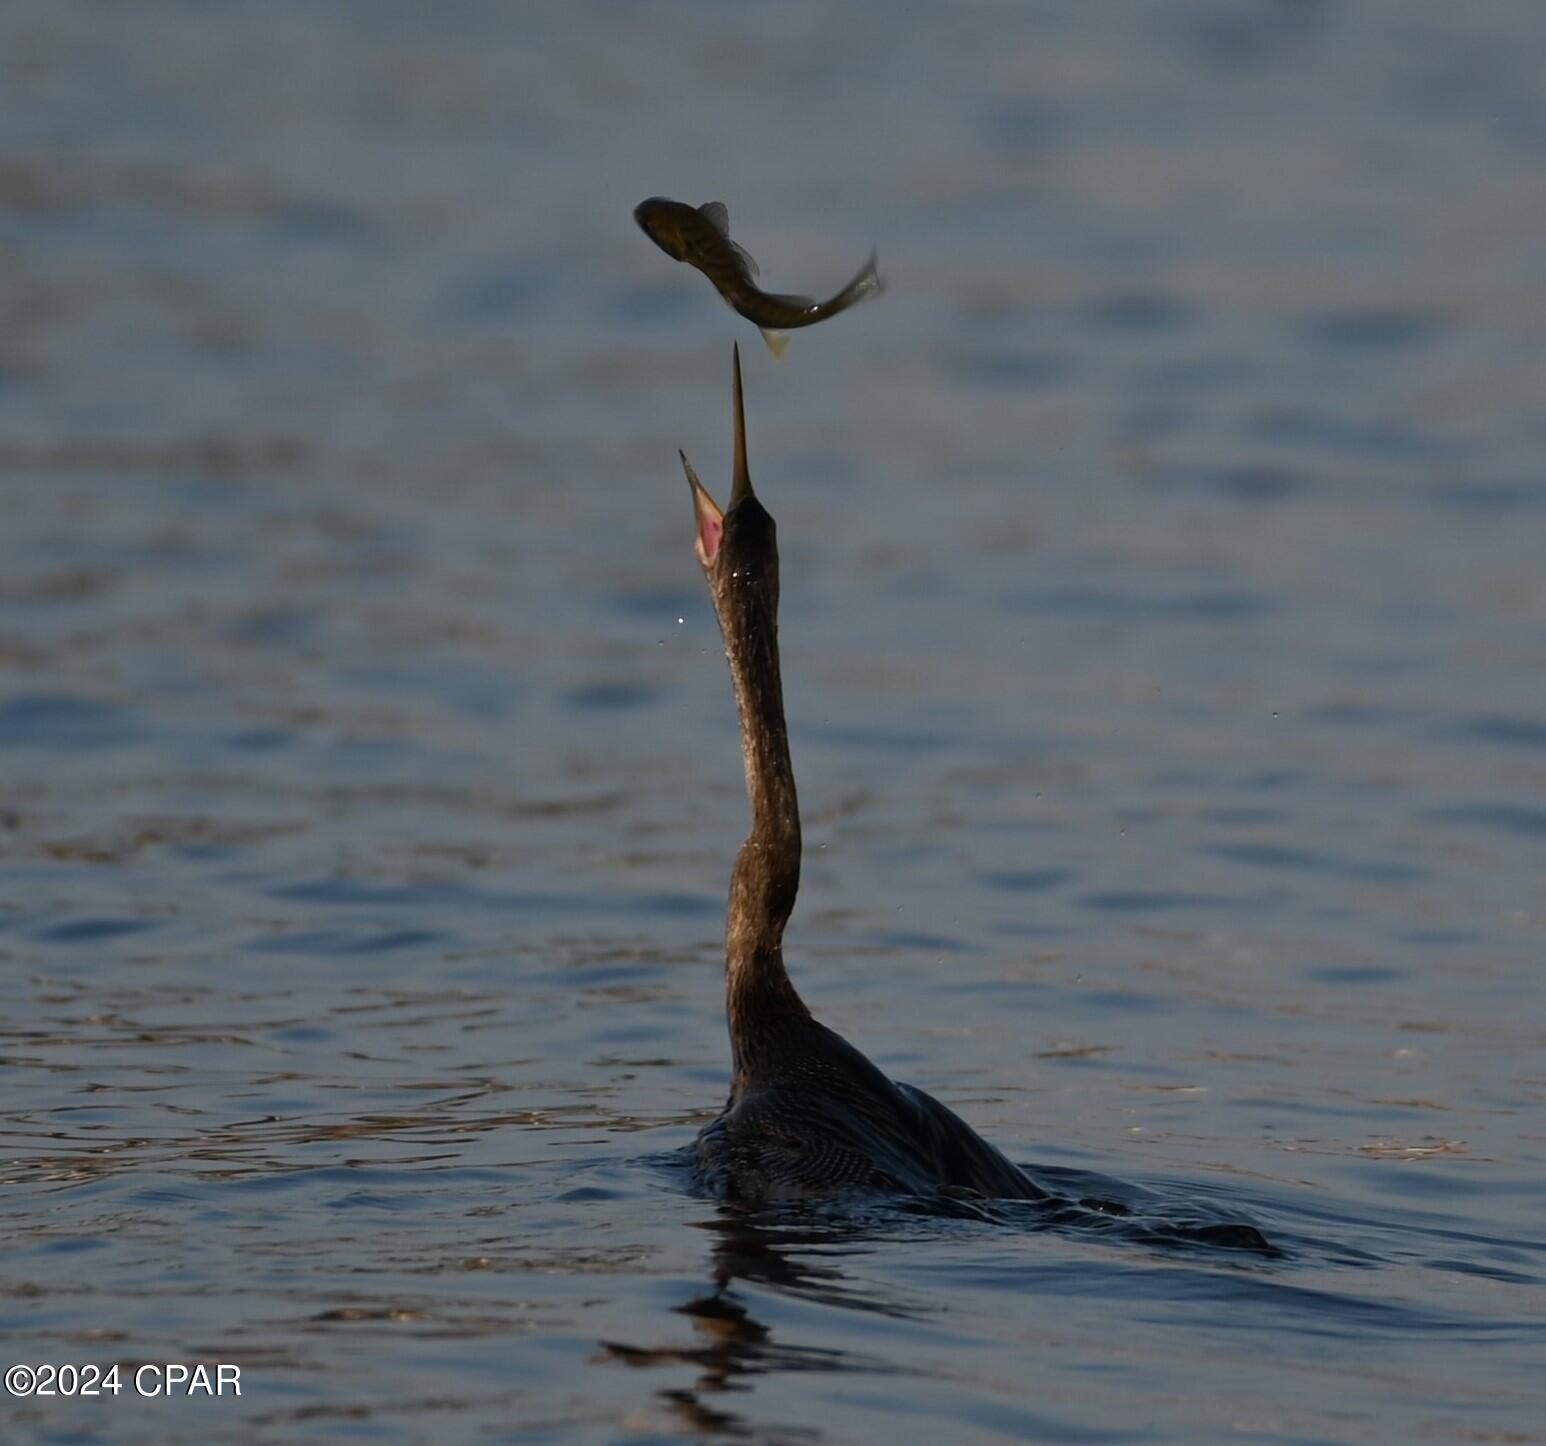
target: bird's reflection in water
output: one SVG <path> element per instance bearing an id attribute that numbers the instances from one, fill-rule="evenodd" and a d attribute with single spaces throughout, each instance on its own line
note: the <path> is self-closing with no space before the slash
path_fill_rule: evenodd
<path id="1" fill-rule="evenodd" d="M 947 1192 L 925 1199 L 891 1199 L 867 1209 L 854 1203 L 753 1208 L 727 1203 L 699 1226 L 712 1236 L 710 1289 L 672 1309 L 690 1320 L 694 1338 L 688 1343 L 652 1347 L 605 1340 L 600 1359 L 637 1367 L 692 1365 L 699 1373 L 692 1387 L 661 1390 L 657 1395 L 681 1428 L 703 1435 L 750 1435 L 752 1429 L 735 1413 L 706 1403 L 704 1398 L 749 1389 L 752 1377 L 780 1372 L 893 1373 L 901 1368 L 880 1358 L 852 1351 L 780 1343 L 769 1326 L 753 1316 L 740 1282 L 824 1306 L 907 1320 L 929 1313 L 841 1269 L 836 1261 L 882 1243 L 986 1227 L 1029 1235 L 1050 1231 L 1175 1259 L 1182 1255 L 1233 1269 L 1258 1268 L 1285 1257 L 1254 1225 L 1228 1217 L 1216 1207 L 1166 1198 L 1137 1185 L 1078 1170 L 1043 1166 L 1036 1174 L 1048 1188 L 1042 1200 L 990 1201 Z"/>
<path id="2" fill-rule="evenodd" d="M 776 1218 L 725 1206 L 719 1215 L 701 1225 L 713 1235 L 711 1289 L 672 1309 L 690 1320 L 694 1338 L 687 1344 L 645 1346 L 605 1340 L 600 1358 L 638 1368 L 690 1365 L 700 1372 L 692 1387 L 663 1389 L 656 1396 L 683 1429 L 702 1435 L 750 1435 L 752 1429 L 733 1412 L 707 1404 L 704 1398 L 748 1389 L 751 1377 L 784 1371 L 884 1373 L 895 1369 L 883 1360 L 851 1351 L 783 1344 L 773 1340 L 771 1328 L 753 1316 L 737 1282 L 762 1285 L 826 1305 L 905 1318 L 911 1313 L 900 1303 L 863 1288 L 836 1266 L 812 1255 L 835 1254 L 860 1244 L 867 1236 L 862 1226 L 836 1223 L 781 1225 Z"/>

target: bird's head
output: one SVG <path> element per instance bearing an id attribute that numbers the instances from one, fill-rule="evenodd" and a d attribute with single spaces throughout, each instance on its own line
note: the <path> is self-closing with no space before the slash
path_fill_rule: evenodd
<path id="1" fill-rule="evenodd" d="M 747 465 L 742 381 L 738 345 L 733 352 L 733 401 L 734 455 L 732 485 L 727 508 L 721 509 L 706 490 L 684 453 L 680 454 L 693 499 L 696 528 L 695 550 L 723 621 L 725 603 L 750 591 L 766 593 L 771 589 L 771 600 L 776 604 L 778 568 L 775 521 L 753 492 Z"/>

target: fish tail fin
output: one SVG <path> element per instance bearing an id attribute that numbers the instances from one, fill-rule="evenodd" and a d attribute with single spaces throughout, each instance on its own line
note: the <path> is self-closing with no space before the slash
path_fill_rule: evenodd
<path id="1" fill-rule="evenodd" d="M 759 328 L 761 335 L 775 359 L 780 359 L 787 347 L 790 339 L 789 332 L 766 328 Z"/>
<path id="2" fill-rule="evenodd" d="M 885 290 L 885 283 L 878 271 L 878 253 L 872 250 L 864 266 L 833 300 L 834 310 L 844 309 L 870 297 L 880 295 Z"/>

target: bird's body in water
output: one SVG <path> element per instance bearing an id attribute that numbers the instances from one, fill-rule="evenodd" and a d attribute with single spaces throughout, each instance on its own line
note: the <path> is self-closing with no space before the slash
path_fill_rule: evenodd
<path id="1" fill-rule="evenodd" d="M 641 228 L 667 254 L 700 270 L 712 281 L 722 298 L 738 313 L 758 326 L 774 357 L 782 356 L 789 330 L 810 325 L 836 315 L 884 288 L 872 253 L 862 270 L 838 293 L 823 303 L 806 296 L 766 293 L 754 283 L 759 270 L 748 253 L 730 239 L 728 212 L 723 203 L 711 202 L 697 208 L 666 198 L 653 196 L 636 206 L 634 216 Z"/>
<path id="2" fill-rule="evenodd" d="M 753 492 L 747 468 L 739 352 L 734 368 L 734 475 L 729 504 L 722 512 L 682 456 L 695 504 L 696 550 L 712 594 L 736 693 L 752 825 L 732 872 L 726 935 L 727 1012 L 733 1059 L 732 1091 L 724 1111 L 699 1136 L 696 1153 L 704 1181 L 721 1194 L 750 1201 L 874 1191 L 1042 1200 L 1046 1193 L 951 1111 L 920 1090 L 892 1082 L 854 1047 L 812 1017 L 785 971 L 781 939 L 796 898 L 801 860 L 800 823 L 782 701 L 777 631 L 778 557 L 774 521 Z"/>

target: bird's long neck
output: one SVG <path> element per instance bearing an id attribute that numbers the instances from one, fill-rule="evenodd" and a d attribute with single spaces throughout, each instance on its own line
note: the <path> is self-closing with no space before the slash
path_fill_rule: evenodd
<path id="1" fill-rule="evenodd" d="M 716 602 L 738 704 L 751 827 L 737 857 L 731 883 L 727 923 L 727 1010 L 737 1078 L 754 1069 L 788 1023 L 809 1017 L 785 971 L 781 948 L 783 930 L 795 904 L 801 861 L 801 836 L 796 792 L 783 707 L 777 635 L 778 572 L 776 549 L 764 561 L 731 577 Z"/>

